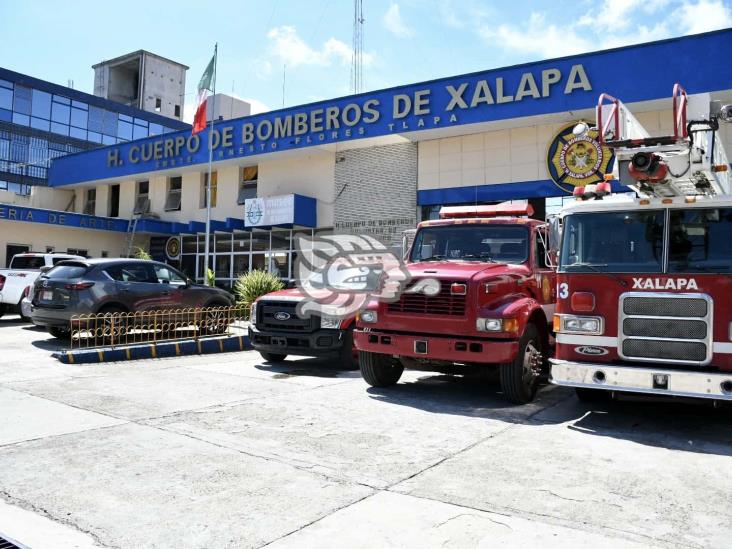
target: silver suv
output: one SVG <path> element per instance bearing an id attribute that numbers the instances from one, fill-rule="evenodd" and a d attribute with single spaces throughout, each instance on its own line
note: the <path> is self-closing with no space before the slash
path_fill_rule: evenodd
<path id="1" fill-rule="evenodd" d="M 195 284 L 183 274 L 166 264 L 153 261 L 129 259 L 90 259 L 84 260 L 63 261 L 37 279 L 34 288 L 32 304 L 32 320 L 35 325 L 46 327 L 51 334 L 59 338 L 69 337 L 71 316 L 85 314 L 131 312 L 201 307 L 230 306 L 234 304 L 233 296 L 222 289 Z"/>

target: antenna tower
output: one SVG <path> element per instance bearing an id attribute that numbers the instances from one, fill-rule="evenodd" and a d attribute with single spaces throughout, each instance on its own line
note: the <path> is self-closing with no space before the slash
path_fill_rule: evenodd
<path id="1" fill-rule="evenodd" d="M 354 0 L 353 35 L 353 43 L 352 66 L 350 84 L 353 93 L 360 93 L 363 89 L 363 59 L 364 39 L 363 26 L 364 22 L 363 11 L 363 0 Z"/>

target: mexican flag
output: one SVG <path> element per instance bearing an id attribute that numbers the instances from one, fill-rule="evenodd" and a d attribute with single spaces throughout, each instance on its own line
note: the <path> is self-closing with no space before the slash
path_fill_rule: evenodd
<path id="1" fill-rule="evenodd" d="M 215 67 L 216 53 L 214 53 L 201 78 L 198 85 L 198 101 L 193 123 L 192 134 L 194 135 L 205 129 L 207 122 L 207 101 L 209 94 L 213 89 L 212 83 L 215 77 Z"/>

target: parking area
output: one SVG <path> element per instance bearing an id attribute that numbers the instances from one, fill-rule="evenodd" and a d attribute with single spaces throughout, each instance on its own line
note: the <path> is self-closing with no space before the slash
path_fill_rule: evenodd
<path id="1" fill-rule="evenodd" d="M 49 355 L 58 348 L 57 340 L 9 315 L 0 319 L 0 533 L 31 547 L 453 547 L 537 545 L 550 546 L 727 547 L 732 531 L 730 512 L 732 437 L 732 411 L 677 403 L 620 402 L 595 407 L 579 403 L 571 391 L 547 386 L 534 403 L 523 407 L 508 406 L 493 381 L 409 371 L 395 388 L 370 389 L 355 371 L 343 371 L 327 361 L 304 358 L 270 365 L 254 351 L 83 366 L 61 364 Z"/>

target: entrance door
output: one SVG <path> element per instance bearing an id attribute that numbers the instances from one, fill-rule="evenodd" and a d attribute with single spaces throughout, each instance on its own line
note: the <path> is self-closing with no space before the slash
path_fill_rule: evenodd
<path id="1" fill-rule="evenodd" d="M 120 184 L 110 186 L 110 192 L 109 215 L 111 217 L 119 217 L 120 188 Z"/>
<path id="2" fill-rule="evenodd" d="M 30 252 L 30 247 L 26 245 L 8 244 L 6 247 L 6 268 L 10 266 L 10 263 L 14 255 L 21 253 Z"/>

